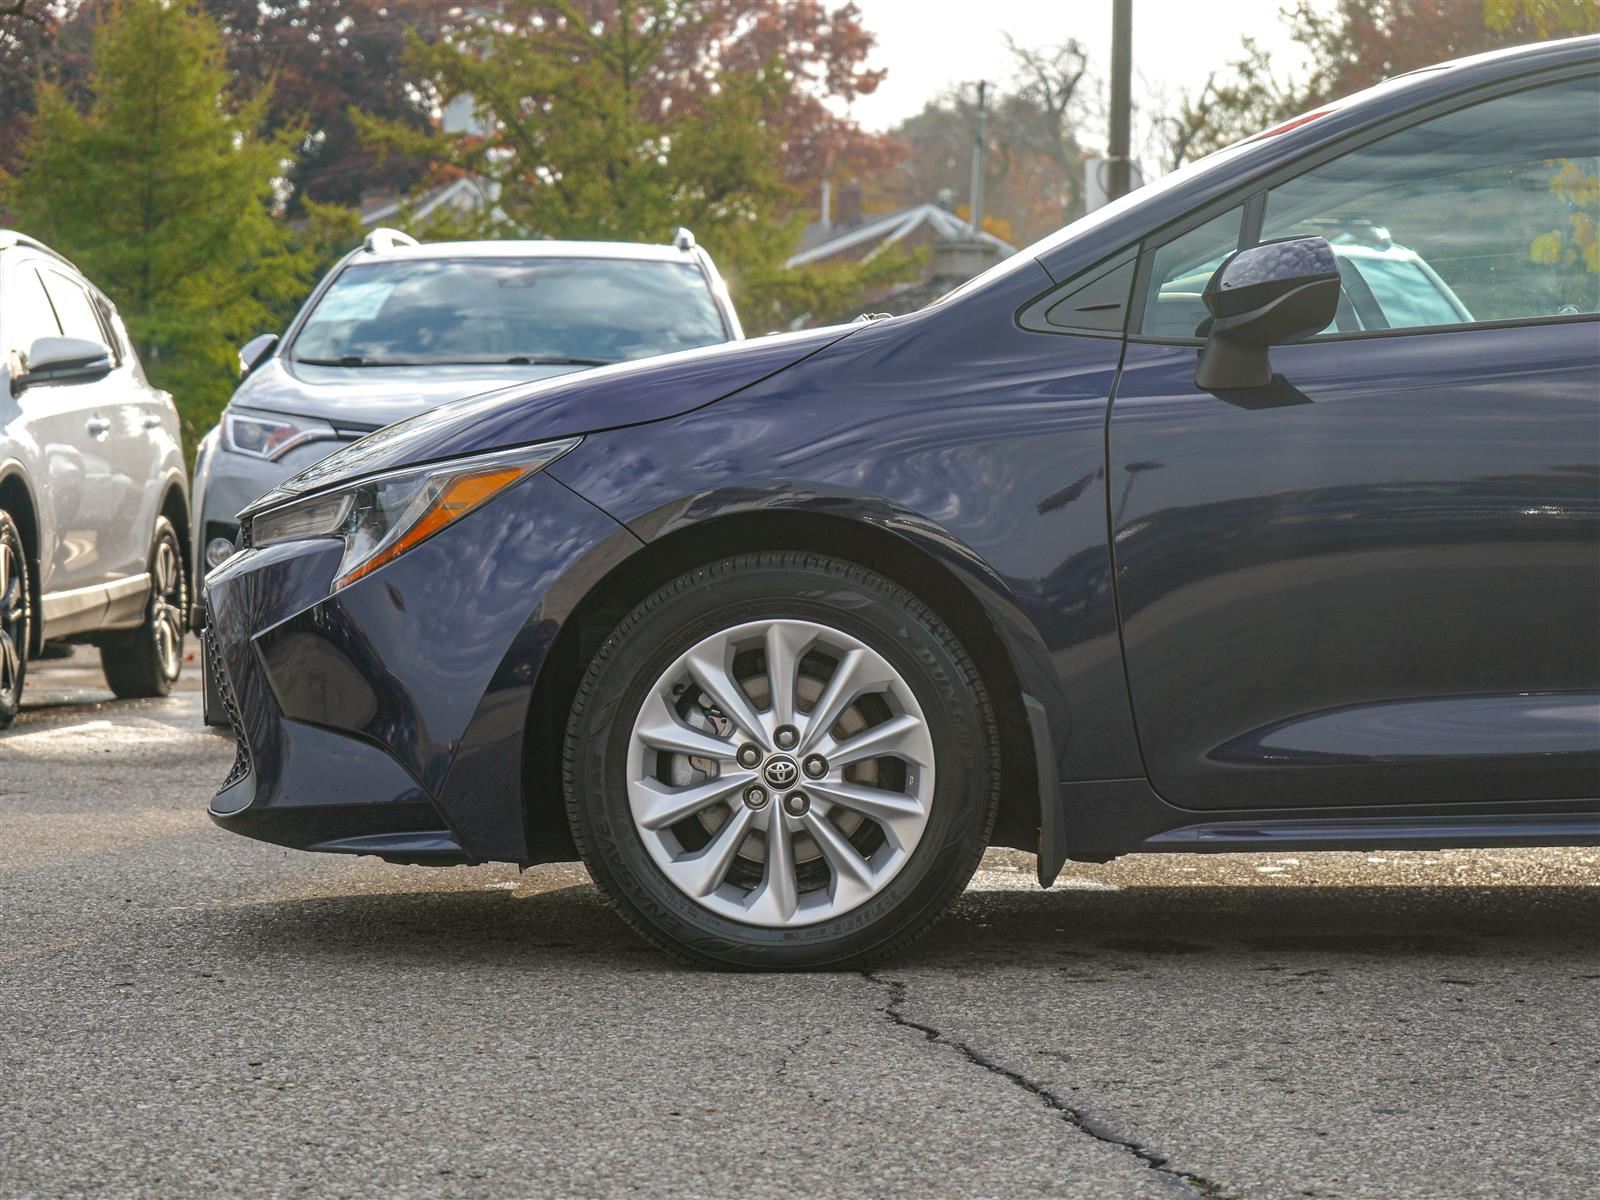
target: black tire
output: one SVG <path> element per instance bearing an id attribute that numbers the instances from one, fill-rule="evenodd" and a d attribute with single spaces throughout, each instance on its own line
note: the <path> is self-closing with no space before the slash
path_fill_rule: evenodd
<path id="1" fill-rule="evenodd" d="M 187 630 L 188 592 L 180 541 L 172 523 L 163 516 L 157 516 L 149 562 L 152 585 L 144 623 L 137 628 L 103 636 L 100 642 L 100 659 L 108 684 L 116 696 L 123 699 L 164 697 L 170 693 L 182 671 L 183 635 Z"/>
<path id="2" fill-rule="evenodd" d="M 19 528 L 8 512 L 0 508 L 0 729 L 8 726 L 17 715 L 27 672 L 29 640 L 31 636 L 31 599 L 29 565 Z"/>
<path id="3" fill-rule="evenodd" d="M 652 943 L 701 965 L 750 969 L 849 969 L 899 951 L 930 929 L 969 881 L 987 845 L 998 804 L 999 744 L 992 706 L 972 660 L 942 620 L 905 589 L 858 565 L 810 552 L 769 552 L 740 555 L 694 569 L 651 594 L 621 621 L 594 656 L 577 690 L 565 740 L 564 775 L 566 809 L 577 846 L 596 884 L 627 923 Z M 630 811 L 625 774 L 634 720 L 662 672 L 702 638 L 746 622 L 773 618 L 813 621 L 846 632 L 887 660 L 917 698 L 933 741 L 937 763 L 925 831 L 898 873 L 860 906 L 830 921 L 784 928 L 747 924 L 706 909 L 670 881 L 647 851 Z"/>

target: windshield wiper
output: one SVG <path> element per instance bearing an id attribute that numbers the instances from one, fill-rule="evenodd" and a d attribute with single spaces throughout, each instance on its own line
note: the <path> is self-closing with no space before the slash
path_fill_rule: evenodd
<path id="1" fill-rule="evenodd" d="M 298 364 L 345 367 L 420 367 L 435 366 L 546 365 L 597 366 L 610 365 L 620 360 L 602 358 L 516 355 L 505 357 L 483 357 L 460 359 L 387 360 L 370 359 L 357 355 L 347 355 L 336 358 L 320 358 L 298 357 L 293 360 Z"/>
<path id="2" fill-rule="evenodd" d="M 611 365 L 619 360 L 601 358 L 583 357 L 539 356 L 519 356 L 510 356 L 502 361 L 509 365 L 557 365 L 596 366 Z"/>

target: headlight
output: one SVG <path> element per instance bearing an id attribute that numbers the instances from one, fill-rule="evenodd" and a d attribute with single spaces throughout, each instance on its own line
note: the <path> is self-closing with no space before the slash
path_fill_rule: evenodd
<path id="1" fill-rule="evenodd" d="M 229 410 L 223 415 L 221 440 L 223 447 L 232 452 L 274 461 L 301 445 L 312 441 L 337 439 L 337 433 L 332 425 L 309 418 L 250 413 Z"/>
<path id="2" fill-rule="evenodd" d="M 386 473 L 261 511 L 250 517 L 250 545 L 257 548 L 306 539 L 339 538 L 345 549 L 332 587 L 337 590 L 364 577 L 476 509 L 512 485 L 547 466 L 580 442 L 578 437 L 533 446 Z"/>

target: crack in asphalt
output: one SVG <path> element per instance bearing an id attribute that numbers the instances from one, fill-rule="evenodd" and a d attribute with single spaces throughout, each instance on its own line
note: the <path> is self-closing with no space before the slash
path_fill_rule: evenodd
<path id="1" fill-rule="evenodd" d="M 787 1048 L 779 1062 L 775 1074 L 775 1078 L 782 1078 L 786 1077 L 789 1065 L 793 1058 L 807 1045 L 818 1038 L 831 1036 L 833 1032 L 832 1026 L 821 1030 L 815 1030 L 806 1034 Z"/>
<path id="2" fill-rule="evenodd" d="M 880 1010 L 894 1025 L 919 1031 L 928 1042 L 953 1048 L 975 1066 L 1001 1077 L 1034 1096 L 1072 1128 L 1097 1141 L 1126 1151 L 1141 1161 L 1145 1166 L 1161 1175 L 1183 1195 L 1201 1200 L 1229 1200 L 1219 1185 L 1202 1176 L 1172 1166 L 1167 1158 L 1137 1142 L 1106 1129 L 1063 1101 L 1051 1091 L 1016 1071 L 993 1061 L 963 1042 L 948 1036 L 932 1027 L 910 1019 L 901 1010 L 908 996 L 904 981 L 888 979 L 863 971 L 863 978 L 888 991 L 888 1004 Z"/>

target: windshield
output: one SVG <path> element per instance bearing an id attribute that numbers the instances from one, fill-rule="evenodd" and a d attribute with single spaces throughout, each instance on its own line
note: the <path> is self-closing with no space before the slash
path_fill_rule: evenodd
<path id="1" fill-rule="evenodd" d="M 355 264 L 345 267 L 319 301 L 295 340 L 292 356 L 299 362 L 351 366 L 508 363 L 592 365 L 644 357 L 725 342 L 729 336 L 703 275 L 694 264 L 637 260 L 496 257 L 410 260 Z"/>
<path id="2" fill-rule="evenodd" d="M 1395 252 L 1387 254 L 1350 255 L 1348 259 L 1370 292 L 1379 320 L 1364 312 L 1360 302 L 1353 306 L 1365 328 L 1405 328 L 1456 324 L 1472 321 L 1472 317 L 1443 281 L 1417 256 L 1401 247 L 1395 247 Z"/>

